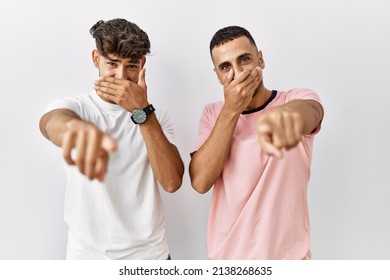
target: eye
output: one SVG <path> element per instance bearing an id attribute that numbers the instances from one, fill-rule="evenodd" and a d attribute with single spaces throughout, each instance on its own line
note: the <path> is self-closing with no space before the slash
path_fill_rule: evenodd
<path id="1" fill-rule="evenodd" d="M 228 71 L 230 69 L 230 65 L 226 64 L 224 64 L 220 66 L 220 70 L 223 71 Z"/>
<path id="2" fill-rule="evenodd" d="M 246 56 L 242 58 L 241 61 L 243 63 L 245 63 L 249 61 L 250 59 L 250 57 Z"/>
<path id="3" fill-rule="evenodd" d="M 112 67 L 116 67 L 116 63 L 114 62 L 109 62 L 111 61 L 107 62 L 108 65 Z"/>
<path id="4" fill-rule="evenodd" d="M 126 67 L 130 70 L 134 70 L 138 69 L 138 65 L 132 64 L 130 65 L 129 65 Z"/>

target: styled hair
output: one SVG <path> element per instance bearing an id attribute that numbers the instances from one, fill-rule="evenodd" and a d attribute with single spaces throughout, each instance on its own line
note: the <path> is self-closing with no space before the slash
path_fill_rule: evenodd
<path id="1" fill-rule="evenodd" d="M 210 55 L 214 48 L 224 44 L 237 38 L 244 36 L 248 38 L 253 45 L 257 48 L 256 44 L 253 38 L 249 32 L 245 28 L 238 26 L 228 26 L 217 31 L 212 38 L 210 44 Z"/>
<path id="2" fill-rule="evenodd" d="M 97 49 L 100 55 L 107 57 L 108 54 L 113 54 L 117 55 L 121 58 L 131 59 L 133 61 L 137 61 L 150 52 L 150 42 L 147 34 L 135 24 L 124 19 L 113 19 L 105 22 L 101 20 L 92 26 L 89 32 L 95 40 Z"/>

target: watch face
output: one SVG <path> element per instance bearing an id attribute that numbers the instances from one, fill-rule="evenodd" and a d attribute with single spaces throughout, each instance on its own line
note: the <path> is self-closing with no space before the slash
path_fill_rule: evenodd
<path id="1" fill-rule="evenodd" d="M 138 124 L 141 124 L 145 122 L 147 118 L 147 116 L 144 110 L 140 109 L 136 109 L 133 113 L 131 117 L 132 117 L 133 121 Z"/>

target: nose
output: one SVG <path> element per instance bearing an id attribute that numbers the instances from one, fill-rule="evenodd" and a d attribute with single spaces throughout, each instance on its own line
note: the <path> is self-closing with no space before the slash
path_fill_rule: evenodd
<path id="1" fill-rule="evenodd" d="M 237 77 L 244 69 L 239 65 L 235 65 L 231 68 L 233 68 L 233 78 L 231 79 L 235 79 L 235 77 Z"/>
<path id="2" fill-rule="evenodd" d="M 126 73 L 126 69 L 123 67 L 118 67 L 116 70 L 115 74 L 115 78 L 121 79 L 125 79 L 127 78 Z"/>

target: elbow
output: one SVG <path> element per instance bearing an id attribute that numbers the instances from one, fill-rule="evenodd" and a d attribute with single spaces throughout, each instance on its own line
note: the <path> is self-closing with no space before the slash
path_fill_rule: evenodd
<path id="1" fill-rule="evenodd" d="M 184 166 L 183 162 L 180 159 L 180 164 L 176 165 L 178 166 L 170 172 L 160 173 L 160 179 L 157 179 L 160 183 L 162 187 L 166 192 L 173 193 L 180 189 L 181 185 L 183 184 Z"/>
<path id="2" fill-rule="evenodd" d="M 169 182 L 164 183 L 166 184 L 161 184 L 164 190 L 169 193 L 173 193 L 175 192 L 181 187 L 182 183 L 182 178 L 177 178 L 176 180 L 172 180 Z"/>
<path id="3" fill-rule="evenodd" d="M 45 114 L 40 118 L 39 123 L 39 128 L 41 133 L 44 137 L 48 139 L 48 136 L 46 130 L 46 125 L 48 121 L 48 119 L 47 114 Z"/>
<path id="4" fill-rule="evenodd" d="M 181 167 L 175 175 L 169 176 L 163 181 L 160 181 L 161 185 L 165 191 L 169 193 L 173 193 L 177 191 L 181 186 L 182 184 L 182 180 L 184 172 L 184 165 L 181 166 Z"/>
<path id="5" fill-rule="evenodd" d="M 191 178 L 191 182 L 192 188 L 198 192 L 198 193 L 203 194 L 207 193 L 210 189 L 212 186 L 213 185 L 209 183 L 204 180 L 201 180 L 203 179 L 198 177 L 200 176 L 190 176 Z"/>
<path id="6" fill-rule="evenodd" d="M 209 189 L 205 188 L 194 187 L 193 185 L 194 190 L 195 190 L 200 194 L 206 194 L 207 193 Z"/>
<path id="7" fill-rule="evenodd" d="M 201 171 L 196 169 L 192 161 L 191 160 L 189 171 L 189 173 L 191 181 L 192 188 L 196 191 L 201 194 L 204 194 L 208 192 L 212 186 L 213 186 L 214 182 L 210 182 L 209 178 L 207 175 L 205 176 L 201 174 L 205 173 Z"/>

